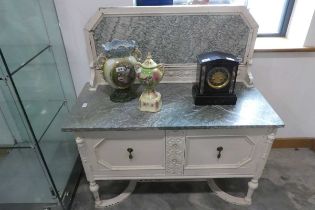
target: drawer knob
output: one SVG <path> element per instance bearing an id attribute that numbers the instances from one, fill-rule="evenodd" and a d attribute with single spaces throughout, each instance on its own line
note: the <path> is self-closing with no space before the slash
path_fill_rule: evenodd
<path id="1" fill-rule="evenodd" d="M 218 153 L 217 158 L 220 159 L 221 155 L 222 150 L 223 152 L 223 148 L 224 147 L 221 146 L 217 147 L 217 149 Z"/>
<path id="2" fill-rule="evenodd" d="M 129 152 L 129 159 L 133 159 L 133 154 L 132 156 L 133 149 L 131 148 L 127 148 L 127 152 Z"/>

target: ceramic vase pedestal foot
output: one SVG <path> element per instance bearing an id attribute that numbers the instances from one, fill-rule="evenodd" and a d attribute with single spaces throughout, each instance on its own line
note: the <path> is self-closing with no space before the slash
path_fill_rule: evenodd
<path id="1" fill-rule="evenodd" d="M 153 90 L 149 91 L 144 91 L 141 95 L 139 101 L 139 109 L 140 111 L 149 112 L 157 112 L 161 110 L 162 104 L 161 95 L 160 93 Z"/>

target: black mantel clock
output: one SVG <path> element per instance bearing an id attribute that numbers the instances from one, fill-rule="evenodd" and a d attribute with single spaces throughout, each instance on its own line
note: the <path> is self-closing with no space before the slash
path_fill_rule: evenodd
<path id="1" fill-rule="evenodd" d="M 197 65 L 196 82 L 193 86 L 192 93 L 193 93 L 194 103 L 197 105 L 236 105 L 237 98 L 234 92 L 238 68 L 239 63 L 237 58 L 231 54 L 220 52 L 215 51 L 201 54 L 197 56 Z"/>

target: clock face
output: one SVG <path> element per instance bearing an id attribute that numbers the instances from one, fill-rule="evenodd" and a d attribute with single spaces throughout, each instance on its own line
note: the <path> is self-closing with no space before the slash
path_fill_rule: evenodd
<path id="1" fill-rule="evenodd" d="M 229 84 L 230 76 L 230 74 L 226 67 L 214 67 L 208 74 L 207 78 L 207 82 L 209 86 L 215 89 L 219 89 L 223 88 Z"/>

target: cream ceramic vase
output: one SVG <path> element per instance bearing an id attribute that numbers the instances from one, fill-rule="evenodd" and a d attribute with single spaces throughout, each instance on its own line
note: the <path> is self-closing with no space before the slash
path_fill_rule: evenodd
<path id="1" fill-rule="evenodd" d="M 136 74 L 138 79 L 140 83 L 144 85 L 144 90 L 139 99 L 139 107 L 138 107 L 140 111 L 149 112 L 157 112 L 161 110 L 162 104 L 161 95 L 159 92 L 155 91 L 155 87 L 162 79 L 164 75 L 165 70 L 163 64 L 157 64 L 152 60 L 152 56 L 149 52 L 146 59 L 143 63 L 137 63 L 140 67 L 136 70 Z"/>

